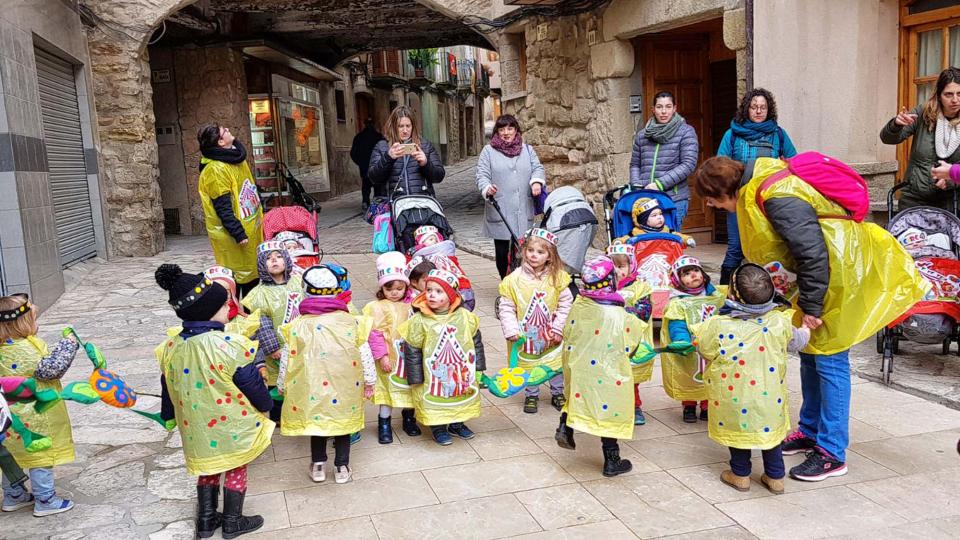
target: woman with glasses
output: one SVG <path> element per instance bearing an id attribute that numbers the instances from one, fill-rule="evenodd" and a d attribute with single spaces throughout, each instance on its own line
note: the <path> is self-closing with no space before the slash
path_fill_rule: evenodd
<path id="1" fill-rule="evenodd" d="M 762 88 L 755 88 L 745 94 L 730 127 L 724 135 L 716 155 L 731 158 L 746 165 L 759 157 L 786 158 L 795 156 L 797 151 L 786 132 L 778 125 L 776 104 L 772 93 Z M 728 284 L 732 272 L 742 263 L 744 258 L 740 241 L 736 213 L 730 211 L 727 215 L 727 250 L 721 269 L 721 284 Z"/>
<path id="2" fill-rule="evenodd" d="M 263 214 L 256 185 L 246 159 L 248 154 L 241 142 L 235 139 L 229 128 L 214 124 L 201 127 L 197 136 L 202 156 L 199 165 L 200 174 L 198 185 L 207 233 L 218 265 L 228 268 L 232 271 L 241 297 L 253 289 L 259 282 L 257 264 L 257 247 L 263 240 Z"/>

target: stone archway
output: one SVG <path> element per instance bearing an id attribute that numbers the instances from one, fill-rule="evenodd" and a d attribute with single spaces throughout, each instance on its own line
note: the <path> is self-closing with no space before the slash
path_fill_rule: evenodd
<path id="1" fill-rule="evenodd" d="M 93 16 L 94 24 L 87 34 L 93 76 L 94 98 L 98 121 L 98 149 L 100 154 L 102 191 L 107 211 L 106 236 L 110 256 L 139 256 L 156 254 L 164 248 L 163 212 L 160 192 L 158 158 L 147 42 L 157 26 L 169 16 L 198 0 L 85 0 L 84 5 Z M 492 0 L 414 0 L 425 7 L 455 19 L 480 12 L 488 14 Z"/>

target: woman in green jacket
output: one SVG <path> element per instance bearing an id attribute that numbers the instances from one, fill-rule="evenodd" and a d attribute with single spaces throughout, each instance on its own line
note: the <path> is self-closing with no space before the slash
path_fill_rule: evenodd
<path id="1" fill-rule="evenodd" d="M 880 133 L 881 142 L 896 145 L 913 136 L 909 160 L 903 181 L 908 184 L 902 191 L 899 206 L 901 210 L 909 207 L 923 205 L 952 209 L 952 196 L 944 197 L 943 190 L 955 188 L 954 184 L 932 178 L 932 169 L 942 160 L 948 163 L 960 163 L 960 69 L 951 66 L 940 73 L 934 94 L 924 103 L 909 111 L 905 107 L 884 126 Z"/>

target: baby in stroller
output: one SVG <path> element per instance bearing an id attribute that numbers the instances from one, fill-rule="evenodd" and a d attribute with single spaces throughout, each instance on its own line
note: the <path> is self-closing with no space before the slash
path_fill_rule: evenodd
<path id="1" fill-rule="evenodd" d="M 695 248 L 696 243 L 693 238 L 678 231 L 673 231 L 667 226 L 665 216 L 658 200 L 654 198 L 640 197 L 633 203 L 632 214 L 634 227 L 629 236 L 625 235 L 617 239 L 621 243 L 626 243 L 629 238 L 651 233 L 661 233 L 674 234 L 680 237 L 684 245 Z"/>
<path id="2" fill-rule="evenodd" d="M 308 268 L 315 265 L 319 264 L 320 258 L 311 238 L 307 235 L 299 232 L 285 230 L 278 233 L 272 240 L 281 242 L 291 257 L 295 265 L 293 272 L 298 275 Z"/>
<path id="3" fill-rule="evenodd" d="M 430 270 L 439 269 L 449 272 L 457 277 L 459 281 L 459 290 L 465 306 L 469 311 L 473 311 L 475 304 L 475 295 L 470 282 L 462 268 L 456 255 L 456 246 L 452 240 L 444 239 L 442 233 L 435 227 L 431 225 L 424 225 L 416 229 L 414 233 L 415 242 L 414 253 L 408 264 L 408 276 L 414 288 L 423 291 L 423 281 Z"/>

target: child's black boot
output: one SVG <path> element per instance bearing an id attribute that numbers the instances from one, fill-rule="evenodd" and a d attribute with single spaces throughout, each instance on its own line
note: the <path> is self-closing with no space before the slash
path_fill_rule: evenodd
<path id="1" fill-rule="evenodd" d="M 629 460 L 621 459 L 618 444 L 615 443 L 611 444 L 603 444 L 604 463 L 602 473 L 606 477 L 613 477 L 628 472 L 632 470 L 632 464 Z"/>
<path id="2" fill-rule="evenodd" d="M 562 413 L 560 417 L 560 422 L 555 435 L 555 439 L 558 445 L 562 448 L 571 450 L 575 450 L 576 446 L 574 438 L 574 430 L 568 426 L 566 424 L 567 413 Z"/>
<path id="3" fill-rule="evenodd" d="M 259 529 L 263 526 L 264 522 L 263 518 L 259 515 L 249 516 L 243 516 L 242 514 L 245 492 L 235 491 L 224 488 L 224 506 L 222 530 L 222 535 L 225 540 L 230 540 L 239 536 Z"/>
<path id="4" fill-rule="evenodd" d="M 421 435 L 421 431 L 416 421 L 414 409 L 402 409 L 402 429 L 408 436 L 415 437 Z"/>
<path id="5" fill-rule="evenodd" d="M 393 441 L 393 435 L 391 423 L 391 417 L 378 417 L 378 442 L 381 444 L 391 444 Z"/>
<path id="6" fill-rule="evenodd" d="M 215 533 L 216 529 L 220 527 L 222 522 L 222 516 L 217 510 L 220 485 L 197 485 L 198 502 L 197 523 L 197 534 L 198 538 L 209 538 Z"/>

